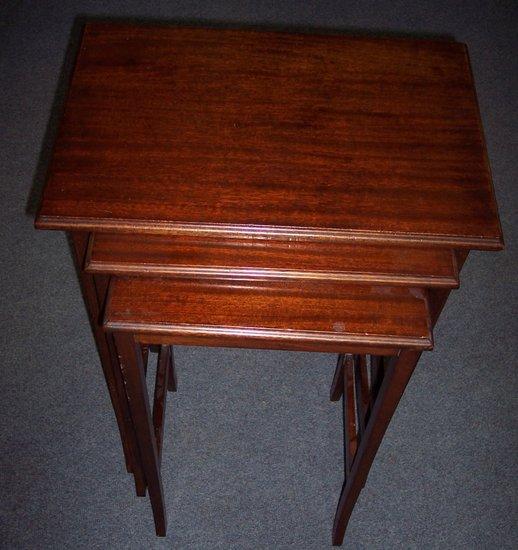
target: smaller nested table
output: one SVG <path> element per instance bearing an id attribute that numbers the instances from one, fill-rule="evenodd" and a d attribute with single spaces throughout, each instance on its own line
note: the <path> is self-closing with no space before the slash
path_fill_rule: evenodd
<path id="1" fill-rule="evenodd" d="M 422 351 L 433 347 L 432 331 L 451 290 L 459 285 L 459 272 L 471 249 L 499 250 L 503 243 L 466 46 L 454 42 L 126 25 L 94 23 L 85 28 L 36 226 L 67 231 L 71 237 L 84 295 L 121 436 L 127 470 L 134 475 L 137 495 L 150 491 L 157 534 L 165 535 L 166 517 L 160 478 L 160 459 L 166 389 L 176 389 L 171 344 L 233 346 L 337 352 L 338 362 L 331 384 L 331 400 L 343 398 L 345 474 L 333 527 L 333 544 L 341 544 L 350 514 L 384 433 Z M 161 346 L 153 413 L 144 387 L 148 345 Z"/>

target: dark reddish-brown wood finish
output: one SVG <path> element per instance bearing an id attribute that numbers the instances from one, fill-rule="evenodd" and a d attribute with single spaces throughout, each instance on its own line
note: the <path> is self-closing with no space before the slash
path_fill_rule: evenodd
<path id="1" fill-rule="evenodd" d="M 335 517 L 333 529 L 333 544 L 338 545 L 342 544 L 346 526 L 360 492 L 365 484 L 370 468 L 388 425 L 417 363 L 421 352 L 410 350 L 403 350 L 390 360 L 373 407 L 370 420 L 360 440 L 348 474 L 344 482 Z"/>
<path id="2" fill-rule="evenodd" d="M 426 293 L 419 289 L 362 285 L 350 285 L 308 281 L 301 284 L 297 281 L 231 281 L 160 278 L 128 278 L 120 277 L 112 282 L 105 312 L 105 327 L 110 330 L 161 335 L 168 343 L 193 344 L 198 338 L 204 344 L 207 337 L 214 339 L 215 345 L 259 348 L 308 349 L 316 351 L 342 351 L 349 346 L 361 346 L 375 348 L 404 348 L 431 349 L 433 345 Z"/>
<path id="3" fill-rule="evenodd" d="M 361 417 L 361 406 L 356 401 L 365 395 L 362 389 L 360 395 L 353 389 L 353 385 L 357 387 L 355 366 L 359 360 L 363 362 L 360 356 L 347 355 L 337 366 L 337 370 L 342 367 L 342 373 L 335 372 L 331 388 L 331 400 L 338 400 L 340 392 L 335 388 L 337 379 L 341 379 L 343 384 L 344 443 L 345 449 L 345 477 L 334 521 L 332 538 L 334 546 L 342 544 L 348 521 L 360 492 L 365 484 L 370 468 L 388 425 L 420 356 L 420 352 L 400 350 L 397 354 L 390 358 L 371 355 L 371 370 L 369 394 L 369 417 L 363 434 L 357 420 Z M 436 323 L 449 295 L 450 289 L 434 289 L 428 291 L 432 326 Z M 456 256 L 459 272 L 468 256 L 467 251 L 458 251 Z M 356 403 L 357 410 L 353 409 Z"/>
<path id="4" fill-rule="evenodd" d="M 36 226 L 71 231 L 85 299 L 123 441 L 128 469 L 134 473 L 138 495 L 149 487 L 157 534 L 165 534 L 165 509 L 159 469 L 166 389 L 176 390 L 171 343 L 331 351 L 341 353 L 331 390 L 331 399 L 343 398 L 345 461 L 345 479 L 334 522 L 333 543 L 340 545 L 352 510 L 391 417 L 423 349 L 432 347 L 432 331 L 470 249 L 502 249 L 502 239 L 466 47 L 454 42 L 399 39 L 384 39 L 91 23 L 86 26 Z M 148 344 L 164 344 L 158 370 L 152 419 L 144 379 Z M 105 319 L 107 334 L 102 333 L 99 318 L 110 285 Z M 85 271 L 86 231 L 92 232 Z"/>
<path id="5" fill-rule="evenodd" d="M 458 286 L 458 271 L 454 251 L 447 249 L 412 246 L 386 246 L 378 244 L 343 242 L 295 241 L 274 239 L 200 238 L 189 236 L 172 236 L 129 234 L 97 234 L 91 236 L 85 265 L 87 272 L 126 275 L 188 276 L 199 278 L 279 278 L 314 279 L 399 285 L 454 288 Z"/>
<path id="6" fill-rule="evenodd" d="M 86 254 L 88 239 L 88 234 L 84 233 L 72 232 L 70 235 L 73 251 L 86 308 L 89 315 L 92 331 L 95 339 L 103 370 L 116 418 L 122 442 L 127 471 L 133 473 L 137 496 L 145 496 L 146 488 L 146 483 L 140 463 L 139 455 L 132 421 L 127 403 L 127 399 L 111 335 L 103 332 L 101 325 L 101 316 L 108 287 L 109 278 L 105 276 L 93 276 L 83 270 L 84 259 Z"/>
<path id="7" fill-rule="evenodd" d="M 86 26 L 37 223 L 40 228 L 169 233 L 302 236 L 313 238 L 429 243 L 452 247 L 499 249 L 503 244 L 467 53 L 464 45 L 446 41 L 365 38 L 191 28 L 147 27 L 93 23 Z"/>
<path id="8" fill-rule="evenodd" d="M 331 386 L 330 393 L 330 401 L 338 401 L 343 394 L 343 387 L 344 379 L 343 366 L 345 355 L 339 353 L 336 367 Z"/>
<path id="9" fill-rule="evenodd" d="M 158 463 L 160 464 L 162 453 L 164 425 L 167 391 L 176 391 L 176 382 L 172 359 L 172 346 L 161 346 L 159 349 L 154 392 L 153 407 L 153 422 L 158 458 Z"/>
<path id="10" fill-rule="evenodd" d="M 160 465 L 159 454 L 147 391 L 141 347 L 135 341 L 133 335 L 126 333 L 114 333 L 114 339 L 121 370 L 128 398 L 128 404 L 133 421 L 141 464 L 148 486 L 155 524 L 155 528 L 157 536 L 166 536 L 166 518 L 162 483 L 160 473 Z"/>

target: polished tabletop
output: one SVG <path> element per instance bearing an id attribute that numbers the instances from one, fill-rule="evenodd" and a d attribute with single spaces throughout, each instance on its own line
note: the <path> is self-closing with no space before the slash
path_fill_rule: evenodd
<path id="1" fill-rule="evenodd" d="M 43 228 L 147 233 L 239 236 L 254 235 L 403 243 L 486 249 L 502 248 L 502 239 L 466 46 L 454 42 L 405 39 L 383 39 L 193 28 L 152 27 L 94 23 L 86 25 L 36 226 Z"/>

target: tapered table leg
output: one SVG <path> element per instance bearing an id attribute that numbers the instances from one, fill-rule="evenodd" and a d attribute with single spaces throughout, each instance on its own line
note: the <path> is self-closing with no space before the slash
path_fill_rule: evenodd
<path id="1" fill-rule="evenodd" d="M 351 435 L 356 436 L 354 428 L 345 433 L 345 465 L 346 475 L 334 520 L 332 541 L 334 545 L 340 545 L 343 540 L 346 527 L 353 508 L 361 490 L 365 484 L 371 465 L 384 434 L 401 396 L 420 357 L 420 352 L 408 351 L 401 351 L 398 356 L 389 360 L 371 355 L 370 413 L 368 422 L 356 452 L 351 452 Z M 344 422 L 351 424 L 354 413 L 345 409 L 346 405 L 359 397 L 356 390 L 353 396 L 347 395 L 346 385 L 351 383 L 351 376 L 340 361 L 340 355 L 331 388 L 331 400 L 337 400 L 343 395 L 347 397 L 344 402 Z M 430 318 L 432 327 L 434 327 L 450 294 L 450 289 L 429 289 Z M 468 250 L 456 250 L 455 255 L 459 273 L 468 257 Z M 356 387 L 360 394 L 364 393 L 360 382 Z M 343 382 L 343 389 L 338 386 Z"/>
<path id="2" fill-rule="evenodd" d="M 361 490 L 365 483 L 370 467 L 394 412 L 418 361 L 421 353 L 413 351 L 401 351 L 398 356 L 391 359 L 388 365 L 369 419 L 352 464 L 350 472 L 344 483 L 340 497 L 334 521 L 332 541 L 334 546 L 342 544 L 346 527 L 354 506 Z"/>
<path id="3" fill-rule="evenodd" d="M 127 403 L 127 399 L 121 376 L 117 357 L 111 336 L 106 334 L 102 329 L 100 322 L 101 311 L 107 289 L 108 277 L 94 277 L 83 270 L 83 263 L 88 243 L 88 234 L 74 232 L 69 234 L 73 248 L 74 257 L 85 304 L 89 317 L 92 330 L 99 354 L 103 371 L 120 433 L 127 471 L 134 474 L 137 495 L 145 496 L 146 484 L 139 458 L 134 431 Z"/>
<path id="4" fill-rule="evenodd" d="M 176 392 L 178 387 L 177 382 L 176 372 L 174 358 L 173 346 L 168 346 L 169 350 L 168 357 L 168 368 L 169 372 L 168 377 L 168 391 Z"/>
<path id="5" fill-rule="evenodd" d="M 429 289 L 429 298 L 430 316 L 432 324 L 432 327 L 434 327 L 445 305 L 451 291 L 450 289 Z M 463 266 L 468 257 L 469 251 L 467 250 L 458 250 L 454 252 L 457 264 L 457 271 L 460 273 Z"/>
<path id="6" fill-rule="evenodd" d="M 345 354 L 339 354 L 338 357 L 337 364 L 333 378 L 330 391 L 330 401 L 338 401 L 341 397 L 343 393 L 344 365 Z"/>
<path id="7" fill-rule="evenodd" d="M 161 480 L 158 449 L 150 408 L 141 351 L 132 334 L 126 333 L 114 333 L 114 339 L 128 398 L 129 407 L 135 430 L 141 462 L 148 485 L 157 536 L 166 536 L 166 519 L 162 484 Z"/>
<path id="8" fill-rule="evenodd" d="M 168 391 L 176 391 L 176 384 L 173 359 L 172 354 L 173 353 L 172 346 L 165 345 L 161 345 L 159 351 L 153 403 L 153 420 L 159 465 L 161 459 L 163 443 L 164 423 L 165 418 L 166 400 Z M 173 377 L 173 383 L 170 382 Z"/>

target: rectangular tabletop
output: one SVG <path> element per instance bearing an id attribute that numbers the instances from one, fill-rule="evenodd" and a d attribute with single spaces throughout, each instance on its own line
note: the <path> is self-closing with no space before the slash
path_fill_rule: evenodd
<path id="1" fill-rule="evenodd" d="M 113 277 L 105 311 L 105 327 L 110 330 L 127 331 L 144 334 L 145 343 L 162 342 L 195 345 L 206 345 L 342 352 L 356 346 L 364 346 L 370 349 L 432 349 L 433 342 L 426 291 L 418 289 L 369 285 L 353 285 L 316 281 L 281 281 L 267 280 L 233 281 L 141 277 L 137 278 Z"/>
<path id="2" fill-rule="evenodd" d="M 281 235 L 291 237 L 409 242 L 486 249 L 502 248 L 502 239 L 466 47 L 456 42 L 361 38 L 194 28 L 146 27 L 94 23 L 86 26 L 37 222 L 39 228 L 80 230 L 237 235 Z"/>
<path id="3" fill-rule="evenodd" d="M 144 275 L 192 277 L 306 279 L 332 280 L 346 282 L 413 286 L 458 288 L 458 269 L 455 253 L 450 249 L 343 242 L 295 241 L 265 239 L 213 238 L 206 237 L 147 235 L 97 233 L 90 236 L 84 268 L 89 272 L 124 275 L 133 274 Z"/>

